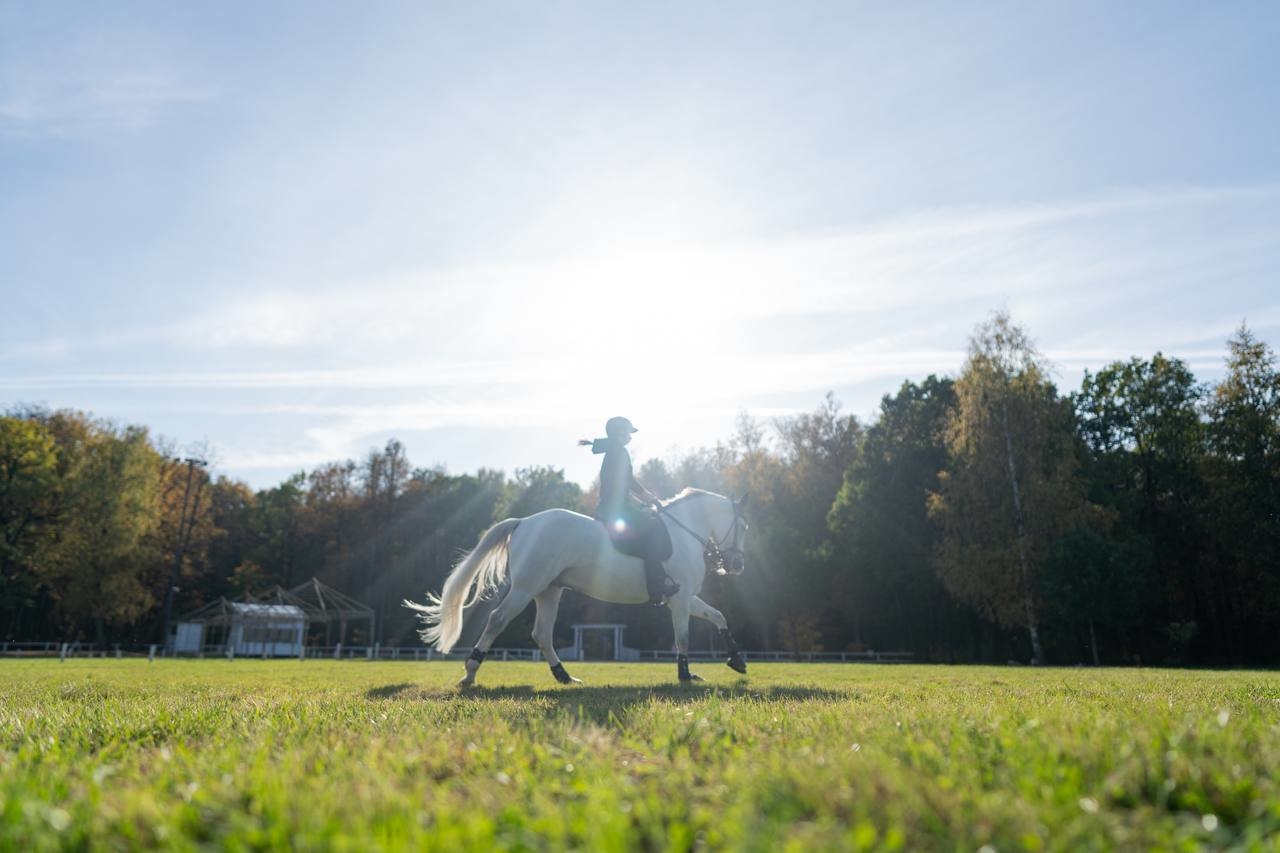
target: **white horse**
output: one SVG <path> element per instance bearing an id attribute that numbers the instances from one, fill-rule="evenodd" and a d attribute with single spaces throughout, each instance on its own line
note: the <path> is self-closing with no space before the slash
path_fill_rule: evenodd
<path id="1" fill-rule="evenodd" d="M 465 611 L 509 577 L 509 590 L 489 616 L 487 625 L 466 663 L 466 673 L 460 684 L 470 686 L 486 654 L 503 629 L 533 600 L 537 609 L 532 635 L 558 681 L 565 683 L 579 682 L 568 674 L 552 646 L 553 629 L 563 589 L 570 588 L 602 601 L 618 603 L 645 603 L 648 599 L 642 560 L 617 552 L 600 521 L 569 510 L 552 509 L 521 519 L 508 519 L 493 525 L 451 571 L 439 597 L 429 594 L 426 606 L 405 600 L 404 605 L 423 613 L 422 638 L 446 654 L 458 643 Z M 689 618 L 695 616 L 709 621 L 719 629 L 729 651 L 728 666 L 744 674 L 747 668 L 722 614 L 698 597 L 708 569 L 721 574 L 739 574 L 746 568 L 743 550 L 747 526 L 742 514 L 746 496 L 737 501 L 710 492 L 688 489 L 661 506 L 660 515 L 672 539 L 673 553 L 665 563 L 667 573 L 679 584 L 679 592 L 666 601 L 671 613 L 678 656 L 678 675 L 681 681 L 698 680 L 688 669 Z"/>

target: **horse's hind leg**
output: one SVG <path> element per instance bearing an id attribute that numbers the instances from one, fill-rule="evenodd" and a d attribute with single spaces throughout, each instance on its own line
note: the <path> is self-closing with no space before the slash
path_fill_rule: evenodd
<path id="1" fill-rule="evenodd" d="M 579 679 L 570 676 L 565 669 L 556 652 L 553 641 L 553 631 L 563 587 L 552 586 L 535 596 L 536 614 L 532 637 L 549 663 L 552 675 L 561 683 L 581 683 Z"/>
<path id="2" fill-rule="evenodd" d="M 722 613 L 705 602 L 695 595 L 690 601 L 690 611 L 691 615 L 708 621 L 717 627 L 729 653 L 726 663 L 730 668 L 742 674 L 746 674 L 747 668 L 745 660 L 742 656 L 736 642 L 728 628 L 727 623 Z"/>
<path id="3" fill-rule="evenodd" d="M 466 662 L 466 673 L 459 686 L 468 686 L 474 683 L 475 676 L 488 651 L 506 626 L 529 604 L 533 596 L 526 592 L 512 587 L 490 614 L 485 629 Z"/>
<path id="4" fill-rule="evenodd" d="M 690 599 L 683 595 L 678 595 L 667 602 L 672 618 L 675 643 L 677 650 L 677 663 L 678 679 L 682 682 L 701 681 L 702 679 L 689 671 L 688 653 L 689 639 L 689 620 L 691 613 L 691 606 Z"/>

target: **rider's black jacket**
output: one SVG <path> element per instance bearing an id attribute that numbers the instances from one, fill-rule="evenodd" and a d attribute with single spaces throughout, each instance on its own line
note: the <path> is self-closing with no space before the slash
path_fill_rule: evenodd
<path id="1" fill-rule="evenodd" d="M 616 441 L 608 441 L 600 472 L 600 492 L 596 517 L 610 525 L 619 519 L 624 519 L 633 514 L 633 508 L 629 500 L 634 478 L 631 458 L 625 446 Z"/>

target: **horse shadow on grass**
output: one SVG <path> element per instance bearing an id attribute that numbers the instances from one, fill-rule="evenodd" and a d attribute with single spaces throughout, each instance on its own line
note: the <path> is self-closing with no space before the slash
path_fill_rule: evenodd
<path id="1" fill-rule="evenodd" d="M 401 682 L 370 688 L 365 695 L 369 700 L 383 700 L 446 702 L 488 702 L 517 701 L 527 709 L 541 710 L 547 717 L 568 714 L 600 725 L 624 717 L 637 707 L 655 702 L 678 706 L 708 700 L 746 700 L 756 702 L 820 702 L 845 701 L 858 698 L 855 693 L 810 686 L 753 686 L 744 679 L 732 684 L 713 684 L 702 682 L 687 684 L 625 685 L 551 687 L 539 689 L 529 685 L 483 686 L 444 689 Z"/>
<path id="2" fill-rule="evenodd" d="M 366 693 L 366 698 L 371 699 L 390 699 L 414 689 L 417 685 L 409 682 L 399 682 L 369 689 Z"/>

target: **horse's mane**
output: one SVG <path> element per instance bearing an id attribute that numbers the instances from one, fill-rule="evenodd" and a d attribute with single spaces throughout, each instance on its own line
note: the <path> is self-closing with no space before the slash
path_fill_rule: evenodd
<path id="1" fill-rule="evenodd" d="M 715 493 L 702 489 L 687 487 L 671 498 L 662 501 L 662 506 L 667 507 L 695 498 L 709 496 L 716 497 Z"/>

